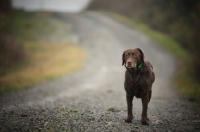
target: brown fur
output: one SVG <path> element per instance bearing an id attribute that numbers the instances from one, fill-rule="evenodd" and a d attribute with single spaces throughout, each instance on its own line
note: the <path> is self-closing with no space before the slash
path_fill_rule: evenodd
<path id="1" fill-rule="evenodd" d="M 150 63 L 150 62 L 144 60 L 144 55 L 141 49 L 138 48 L 134 49 L 129 49 L 123 52 L 122 59 L 122 65 L 125 65 L 126 69 L 127 69 L 125 73 L 125 79 L 124 86 L 126 93 L 127 106 L 128 108 L 127 119 L 124 121 L 128 123 L 132 122 L 133 117 L 132 110 L 132 101 L 135 95 L 137 98 L 141 98 L 142 102 L 143 109 L 142 112 L 142 118 L 141 120 L 143 125 L 149 125 L 149 120 L 147 116 L 148 103 L 149 103 L 151 98 L 152 92 L 152 85 L 155 79 L 155 76 L 153 71 L 153 67 Z M 139 68 L 140 64 L 142 64 L 141 68 Z"/>

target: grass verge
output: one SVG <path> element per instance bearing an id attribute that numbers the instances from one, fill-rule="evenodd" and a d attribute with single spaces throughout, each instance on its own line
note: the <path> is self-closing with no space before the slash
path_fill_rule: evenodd
<path id="1" fill-rule="evenodd" d="M 0 16 L 0 81 L 0 95 L 10 91 L 22 89 L 50 80 L 69 74 L 83 67 L 84 65 L 84 59 L 86 58 L 87 54 L 85 50 L 73 44 L 70 24 L 63 20 L 55 17 L 55 13 L 47 12 L 34 12 L 14 11 L 10 14 L 7 14 L 3 16 Z"/>
<path id="2" fill-rule="evenodd" d="M 0 92 L 1 94 L 12 90 L 16 90 L 26 88 L 31 86 L 37 84 L 68 74 L 69 74 L 83 67 L 84 65 L 84 61 L 83 61 L 86 56 L 86 51 L 74 45 L 65 43 L 36 43 L 28 42 L 24 44 L 25 51 L 27 52 L 28 56 L 27 60 L 24 67 L 16 71 L 10 73 L 4 76 L 0 77 Z"/>
<path id="3" fill-rule="evenodd" d="M 118 14 L 109 12 L 101 12 L 103 13 L 110 16 L 115 19 L 129 26 L 142 32 L 148 36 L 153 40 L 159 44 L 163 47 L 169 52 L 173 54 L 174 54 L 177 59 L 179 69 L 178 67 L 177 70 L 177 74 L 174 80 L 179 90 L 183 95 L 188 96 L 190 101 L 197 101 L 199 105 L 200 103 L 200 96 L 199 98 L 200 92 L 200 83 L 193 77 L 193 73 L 195 72 L 192 68 L 191 70 L 191 66 L 193 62 L 193 57 L 175 41 L 173 39 L 166 35 L 160 32 L 156 31 L 152 29 L 146 25 L 141 23 L 139 23 L 133 20 Z"/>

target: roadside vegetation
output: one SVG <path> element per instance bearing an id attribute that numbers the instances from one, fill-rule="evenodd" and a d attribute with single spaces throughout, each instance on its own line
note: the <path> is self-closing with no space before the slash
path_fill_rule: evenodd
<path id="1" fill-rule="evenodd" d="M 175 81 L 179 89 L 184 95 L 188 95 L 190 96 L 189 100 L 192 101 L 196 100 L 200 101 L 198 95 L 200 95 L 200 89 L 198 88 L 200 85 L 194 77 L 193 79 L 193 72 L 195 72 L 192 68 L 191 70 L 191 65 L 193 62 L 192 58 L 195 58 L 190 54 L 183 48 L 174 40 L 165 34 L 162 33 L 158 31 L 156 31 L 147 26 L 146 24 L 138 23 L 133 20 L 118 14 L 113 13 L 109 12 L 103 12 L 103 13 L 108 15 L 117 20 L 129 26 L 142 32 L 147 35 L 153 40 L 159 44 L 163 47 L 169 52 L 175 55 L 176 59 L 178 63 L 177 74 L 174 81 Z"/>
<path id="2" fill-rule="evenodd" d="M 179 90 L 180 90 L 183 95 L 189 96 L 189 101 L 198 101 L 200 105 L 200 82 L 199 84 L 200 76 L 199 68 L 200 66 L 199 54 L 200 46 L 199 38 L 200 36 L 199 32 L 200 14 L 200 0 L 179 0 L 175 1 L 171 0 L 167 1 L 153 0 L 142 0 L 144 1 L 136 0 L 126 0 L 122 1 L 118 0 L 95 0 L 91 2 L 87 10 L 92 10 L 101 11 L 110 16 L 130 26 L 141 31 L 150 37 L 159 44 L 161 44 L 165 49 L 174 54 L 177 58 L 178 65 L 177 66 L 177 76 L 175 77 L 175 81 Z"/>
<path id="3" fill-rule="evenodd" d="M 54 17 L 53 13 L 37 12 L 33 13 L 29 13 L 21 11 L 14 11 L 0 17 L 0 95 L 10 91 L 22 89 L 50 80 L 66 75 L 78 70 L 84 66 L 84 60 L 86 56 L 86 51 L 77 46 L 71 41 L 65 41 L 70 34 L 70 29 L 68 25 L 62 21 Z"/>

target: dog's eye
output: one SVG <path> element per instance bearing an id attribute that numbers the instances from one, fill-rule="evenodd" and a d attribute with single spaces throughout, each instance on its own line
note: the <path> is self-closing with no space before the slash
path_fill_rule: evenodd
<path id="1" fill-rule="evenodd" d="M 133 56 L 138 56 L 138 54 L 137 53 L 133 53 Z"/>

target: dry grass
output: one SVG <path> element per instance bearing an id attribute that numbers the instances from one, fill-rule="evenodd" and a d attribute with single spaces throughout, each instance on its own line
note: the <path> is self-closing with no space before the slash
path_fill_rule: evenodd
<path id="1" fill-rule="evenodd" d="M 20 70 L 10 73 L 5 76 L 0 77 L 0 94 L 2 94 L 8 91 L 21 89 L 29 87 L 43 82 L 49 80 L 69 74 L 83 67 L 84 65 L 84 60 L 87 54 L 86 54 L 85 50 L 82 49 L 74 45 L 63 43 L 25 43 L 24 46 L 28 54 L 27 64 Z"/>

